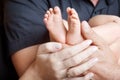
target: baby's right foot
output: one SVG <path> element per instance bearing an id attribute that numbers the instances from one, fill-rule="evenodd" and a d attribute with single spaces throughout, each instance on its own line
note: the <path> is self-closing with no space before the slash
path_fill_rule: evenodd
<path id="1" fill-rule="evenodd" d="M 67 8 L 68 18 L 68 26 L 69 24 L 67 35 L 67 41 L 65 41 L 69 44 L 73 45 L 78 43 L 82 41 L 83 39 L 83 38 L 81 34 L 81 26 L 78 14 L 77 13 L 75 10 L 76 9 L 71 8 Z"/>
<path id="2" fill-rule="evenodd" d="M 66 35 L 66 30 L 63 24 L 61 13 L 60 9 L 58 8 L 60 7 L 55 7 L 54 9 L 50 8 L 46 13 L 45 15 L 44 22 L 50 34 L 50 38 L 51 37 L 53 41 L 62 42 L 60 43 L 65 43 L 66 39 L 65 41 Z"/>

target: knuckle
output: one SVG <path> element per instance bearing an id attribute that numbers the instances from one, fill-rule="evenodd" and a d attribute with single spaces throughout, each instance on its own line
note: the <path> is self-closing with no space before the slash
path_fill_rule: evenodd
<path id="1" fill-rule="evenodd" d="M 98 50 L 98 47 L 96 46 L 90 46 L 88 49 L 88 50 L 93 52 Z"/>
<path id="2" fill-rule="evenodd" d="M 77 76 L 77 70 L 75 69 L 71 69 L 68 73 L 69 78 L 70 77 Z"/>
<path id="3" fill-rule="evenodd" d="M 73 57 L 71 60 L 72 63 L 76 65 L 78 62 L 76 58 L 77 57 Z"/>
<path id="4" fill-rule="evenodd" d="M 73 55 L 73 51 L 70 49 L 68 49 L 67 52 L 69 55 Z"/>
<path id="5" fill-rule="evenodd" d="M 49 65 L 53 65 L 52 66 L 55 72 L 59 71 L 63 66 L 61 63 L 61 61 L 55 57 L 54 58 L 52 54 L 49 59 L 49 60 L 51 64 Z"/>
<path id="6" fill-rule="evenodd" d="M 45 43 L 47 44 L 41 44 L 38 48 L 38 52 L 45 52 L 49 50 L 49 43 Z"/>
<path id="7" fill-rule="evenodd" d="M 77 64 L 77 60 L 76 62 L 75 58 L 70 58 L 72 59 L 67 59 L 69 60 L 65 61 L 64 66 L 68 68 L 75 66 Z"/>
<path id="8" fill-rule="evenodd" d="M 50 50 L 50 46 L 49 48 L 50 44 L 48 43 L 47 42 L 44 46 L 45 50 Z"/>
<path id="9" fill-rule="evenodd" d="M 62 80 L 63 76 L 58 73 L 59 74 L 55 74 L 56 78 L 56 80 Z"/>
<path id="10" fill-rule="evenodd" d="M 66 77 L 66 70 L 62 70 L 60 71 L 61 70 L 57 71 L 56 75 L 57 79 L 60 79 L 61 80 L 61 79 Z"/>

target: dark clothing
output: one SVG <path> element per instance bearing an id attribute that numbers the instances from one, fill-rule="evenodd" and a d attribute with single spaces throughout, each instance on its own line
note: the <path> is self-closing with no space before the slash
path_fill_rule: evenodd
<path id="1" fill-rule="evenodd" d="M 5 45 L 6 45 L 5 40 L 5 35 L 4 34 L 0 32 L 0 80 L 18 80 L 18 77 L 12 64 L 10 59 L 7 55 L 7 50 L 6 52 L 7 49 Z M 2 31 L 1 27 L 2 27 L 4 26 L 0 26 L 0 31 L 1 29 Z"/>
<path id="2" fill-rule="evenodd" d="M 2 1 L 4 0 L 0 0 L 0 80 L 18 80 L 18 77 L 14 69 L 10 59 L 8 56 L 7 50 L 6 39 L 4 31 L 5 33 L 4 29 L 3 25 L 4 27 L 3 22 L 3 2 Z"/>
<path id="3" fill-rule="evenodd" d="M 97 6 L 95 8 L 89 0 L 11 0 L 6 3 L 5 14 L 6 17 L 5 18 L 6 32 L 8 40 L 9 48 L 9 53 L 12 54 L 19 50 L 24 48 L 30 46 L 37 44 L 42 43 L 49 41 L 49 38 L 48 33 L 43 22 L 44 15 L 47 10 L 52 7 L 58 6 L 61 8 L 62 14 L 64 19 L 67 19 L 66 9 L 67 7 L 71 7 L 76 9 L 80 17 L 80 20 L 88 20 L 92 17 L 96 15 L 102 14 L 115 15 L 120 16 L 120 0 L 99 0 L 99 2 Z"/>
<path id="4" fill-rule="evenodd" d="M 44 15 L 48 9 L 52 7 L 59 6 L 61 9 L 63 17 L 63 19 L 67 19 L 66 8 L 69 7 L 75 8 L 79 15 L 81 21 L 85 20 L 89 20 L 92 17 L 96 15 L 103 14 L 113 15 L 120 16 L 120 0 L 99 0 L 99 2 L 95 8 L 89 0 L 10 0 L 6 2 L 5 11 L 5 18 L 4 16 L 5 22 L 5 28 L 8 42 L 9 52 L 10 55 L 26 47 L 42 43 L 47 42 L 49 41 L 49 37 L 48 32 L 43 22 Z"/>

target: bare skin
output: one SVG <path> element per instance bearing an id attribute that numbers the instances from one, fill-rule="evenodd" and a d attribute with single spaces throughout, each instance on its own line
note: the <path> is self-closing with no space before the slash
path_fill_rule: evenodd
<path id="1" fill-rule="evenodd" d="M 68 17 L 68 25 L 69 23 L 68 27 L 69 25 L 67 35 L 66 37 L 68 38 L 66 39 L 68 44 L 72 44 L 73 45 L 77 42 L 78 43 L 80 42 L 80 38 L 78 41 L 78 42 L 74 40 L 75 39 L 79 38 L 79 37 L 83 39 L 81 35 L 80 34 L 81 32 L 80 27 L 77 26 L 80 25 L 80 21 L 77 14 L 74 9 L 67 8 L 69 9 L 67 9 Z M 97 16 L 97 18 L 95 17 L 89 21 L 90 24 L 96 27 L 97 26 L 99 30 L 98 31 L 100 30 L 101 32 L 100 33 L 98 32 L 95 33 L 101 34 L 103 34 L 99 36 L 101 36 L 105 35 L 103 30 L 102 32 L 101 29 L 104 30 L 101 28 L 106 28 L 104 29 L 108 28 L 105 26 L 109 26 L 109 28 L 112 24 L 112 26 L 116 26 L 116 27 L 120 25 L 115 23 L 118 22 L 115 20 L 118 20 L 117 17 L 112 17 L 114 16 L 111 17 L 103 15 L 103 17 L 101 14 L 101 16 Z M 115 41 L 114 43 L 112 42 L 118 38 L 116 37 L 120 37 L 118 36 L 114 36 L 114 34 L 111 38 L 111 36 L 107 37 L 108 34 L 110 35 L 114 33 L 110 33 L 114 31 L 114 29 L 112 30 L 111 31 L 112 27 L 110 30 L 109 29 L 107 33 L 109 33 L 106 35 L 107 39 L 108 42 L 106 42 L 111 44 L 109 45 L 111 46 L 109 46 L 114 53 L 115 53 L 117 54 L 115 54 L 118 61 L 119 63 L 119 57 L 116 56 L 118 56 L 117 52 L 118 52 L 117 46 L 118 44 L 117 45 Z M 103 21 L 104 20 L 104 17 L 109 17 L 110 19 L 110 20 Z M 100 17 L 100 21 L 101 20 L 104 22 L 99 22 L 98 20 L 98 23 L 96 19 L 98 19 L 98 17 Z M 110 37 L 112 40 L 110 40 L 110 42 L 109 41 Z M 118 41 L 117 39 L 117 43 L 119 43 Z M 60 39 L 59 36 L 58 38 Z M 117 32 L 119 32 L 118 30 Z M 72 42 L 70 42 L 71 40 Z M 75 43 L 74 42 L 75 41 Z"/>
<path id="2" fill-rule="evenodd" d="M 24 73 L 25 71 L 28 68 L 28 66 L 30 66 L 30 64 L 34 61 L 36 55 L 36 53 L 38 49 L 38 45 L 35 46 L 27 47 L 28 48 L 22 49 L 14 54 L 14 55 L 12 55 L 12 60 L 13 62 L 15 64 L 15 63 L 19 63 L 19 64 L 15 65 L 16 68 L 19 67 L 19 69 L 17 70 L 19 74 L 20 73 L 20 74 Z M 97 32 L 97 30 L 99 30 L 99 29 L 96 29 L 96 32 Z M 119 80 L 120 78 L 115 80 Z M 30 52 L 31 54 L 29 54 Z M 28 56 L 28 54 L 30 55 Z M 24 60 L 23 57 L 24 57 Z M 95 69 L 98 70 L 98 69 Z M 31 52 L 31 51 L 33 51 Z M 25 62 L 23 63 L 23 62 Z M 104 29 L 103 29 L 104 30 Z M 37 46 L 37 47 L 36 47 Z M 33 53 L 32 53 L 33 52 Z M 17 55 L 16 55 L 17 54 Z M 31 56 L 30 56 L 31 55 Z M 17 59 L 17 60 L 16 60 Z M 110 60 L 111 60 L 111 59 Z M 21 71 L 22 70 L 22 71 Z M 119 71 L 120 72 L 120 71 Z M 119 73 L 118 73 L 119 74 Z M 119 76 L 118 76 L 119 77 Z M 34 80 L 34 79 L 33 80 Z"/>
<path id="3" fill-rule="evenodd" d="M 62 21 L 61 12 L 59 8 L 57 7 L 53 8 L 55 9 L 50 8 L 46 13 L 45 15 L 44 22 L 45 23 L 48 30 L 50 34 L 52 40 L 54 40 L 58 42 L 65 43 L 65 39 L 66 31 Z M 53 34 L 56 33 L 58 34 Z M 55 37 L 52 37 L 53 36 Z"/>
<path id="4" fill-rule="evenodd" d="M 50 14 L 49 14 L 50 12 L 53 13 L 53 12 L 51 12 L 51 10 L 48 11 L 45 15 L 45 19 L 44 20 L 47 27 L 47 28 L 50 28 L 48 29 L 50 33 L 50 35 L 52 33 L 53 35 L 51 37 L 54 38 L 54 39 L 57 38 L 57 40 L 53 40 L 53 41 L 58 41 L 61 42 L 62 39 L 62 42 L 66 42 L 67 44 L 73 45 L 78 43 L 80 42 L 83 41 L 83 38 L 81 34 L 81 26 L 78 25 L 81 25 L 80 22 L 77 12 L 73 9 L 72 8 L 67 8 L 67 13 L 68 13 L 68 23 L 67 22 L 65 23 L 65 20 L 64 23 L 62 24 L 63 21 L 61 21 L 61 23 L 60 22 L 54 22 L 54 21 L 49 20 L 49 18 L 53 18 L 55 21 L 57 21 L 63 18 L 61 18 L 61 13 L 59 13 L 60 12 L 60 9 L 58 8 L 54 10 L 57 11 L 57 13 L 59 13 L 59 14 L 53 14 L 50 16 Z M 93 27 L 93 29 L 97 34 L 100 35 L 109 45 L 112 45 L 112 43 L 114 43 L 116 40 L 120 38 L 119 34 L 120 34 L 120 31 L 119 31 L 120 29 L 119 29 L 119 26 L 120 26 L 120 21 L 119 21 L 120 19 L 119 17 L 116 16 L 112 16 L 112 15 L 99 15 L 92 18 L 89 20 L 89 22 L 88 22 L 92 28 Z M 62 30 L 63 28 L 64 27 L 63 24 L 65 25 L 65 27 L 67 26 L 68 30 L 67 32 L 65 29 L 64 30 Z M 53 17 L 52 15 L 56 15 L 60 17 Z M 53 32 L 53 27 L 56 32 L 56 33 Z M 66 41 L 63 41 L 62 38 L 64 37 L 64 40 L 66 40 Z M 51 27 L 51 26 L 49 26 L 49 25 L 55 25 Z M 59 24 L 59 26 L 58 27 L 56 27 Z M 49 15 L 49 16 L 46 16 L 46 15 Z M 58 29 L 58 28 L 61 28 L 61 29 Z M 108 36 L 108 35 L 111 35 L 111 36 Z M 52 11 L 54 11 L 53 9 Z M 99 21 L 98 19 L 100 19 Z M 49 24 L 48 26 L 47 24 Z M 60 24 L 62 24 L 61 26 Z M 64 32 L 65 30 L 66 32 Z M 66 35 L 64 33 L 66 33 Z M 60 35 L 59 37 L 58 35 Z M 64 33 L 61 32 L 64 32 Z M 116 51 L 113 51 L 116 52 Z M 68 24 L 70 24 L 68 25 Z M 70 26 L 68 27 L 68 26 Z M 116 26 L 114 27 L 114 26 Z M 110 28 L 110 27 L 112 27 Z M 113 32 L 115 32 L 113 33 Z M 119 51 L 117 50 L 117 51 Z M 59 14 L 60 14 L 60 15 Z M 79 38 L 78 38 L 79 37 Z M 115 50 L 115 49 L 114 49 Z"/>
<path id="5" fill-rule="evenodd" d="M 68 27 L 69 25 L 66 39 L 67 44 L 69 44 L 73 45 L 83 41 L 83 39 L 81 33 L 81 25 L 80 27 L 81 23 L 80 25 L 80 20 L 78 15 L 75 9 L 67 7 L 69 8 L 67 8 L 68 20 Z M 79 37 L 79 38 L 78 39 L 78 37 Z"/>
<path id="6" fill-rule="evenodd" d="M 88 22 L 91 27 L 94 27 L 106 24 L 110 22 L 114 22 L 115 23 L 120 24 L 120 18 L 118 16 L 110 15 L 98 15 L 93 17 L 92 17 Z"/>
<path id="7" fill-rule="evenodd" d="M 62 42 L 62 43 L 65 42 L 70 45 L 76 44 L 82 41 L 83 41 L 83 39 L 81 35 L 81 27 L 78 25 L 80 25 L 80 21 L 77 13 L 74 9 L 70 8 L 67 8 L 68 17 L 68 21 L 69 25 L 68 31 L 64 30 L 66 29 L 62 27 L 66 27 L 63 25 L 60 9 L 57 7 L 53 8 L 55 9 L 49 9 L 45 15 L 44 21 L 48 30 L 52 36 L 51 36 L 55 41 Z M 54 13 L 55 12 L 57 13 Z M 66 41 L 63 41 L 64 40 Z"/>
<path id="8" fill-rule="evenodd" d="M 91 46 L 89 45 L 93 42 L 91 40 L 87 40 L 80 43 L 75 46 L 73 46 L 67 47 L 61 50 L 62 46 L 62 44 L 60 43 L 55 42 L 51 42 L 45 43 L 40 45 L 37 53 L 35 61 L 33 62 L 24 74 L 20 79 L 21 80 L 89 80 L 93 77 L 93 73 L 89 73 L 82 77 L 79 77 L 69 78 L 65 75 L 67 75 L 66 72 L 68 68 L 73 66 L 76 65 L 78 65 L 78 67 L 82 69 L 84 69 L 79 72 L 82 73 L 87 70 L 91 68 L 92 66 L 96 64 L 98 60 L 97 58 L 93 58 L 84 63 L 80 65 L 79 66 L 78 64 L 84 60 L 86 58 L 94 54 L 98 48 L 95 46 Z M 76 66 L 75 70 L 71 68 L 73 70 L 69 72 L 74 72 L 74 71 L 79 68 L 77 68 Z M 72 53 L 69 53 L 70 52 Z M 78 56 L 80 57 L 77 57 Z"/>

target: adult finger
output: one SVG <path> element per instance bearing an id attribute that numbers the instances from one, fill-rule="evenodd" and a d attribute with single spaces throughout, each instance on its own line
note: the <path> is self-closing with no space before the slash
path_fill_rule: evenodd
<path id="1" fill-rule="evenodd" d="M 86 39 L 90 39 L 93 40 L 93 44 L 97 46 L 99 46 L 99 48 L 104 48 L 106 44 L 106 42 L 97 34 L 90 28 L 89 24 L 85 21 L 83 21 L 82 24 L 82 34 Z"/>
<path id="2" fill-rule="evenodd" d="M 68 77 L 72 77 L 77 76 L 88 70 L 92 67 L 98 62 L 98 58 L 93 58 L 88 61 L 82 64 L 80 64 L 80 65 L 73 68 L 69 69 L 67 73 Z"/>
<path id="3" fill-rule="evenodd" d="M 93 78 L 94 74 L 92 73 L 87 73 L 84 77 L 80 77 L 70 78 L 62 79 L 65 80 L 89 80 Z"/>
<path id="4" fill-rule="evenodd" d="M 94 73 L 90 72 L 91 73 L 87 73 L 85 76 L 85 79 L 83 80 L 90 80 L 94 77 Z"/>
<path id="5" fill-rule="evenodd" d="M 61 43 L 53 42 L 49 42 L 47 43 L 41 44 L 38 49 L 38 54 L 47 53 L 54 52 L 58 51 L 62 49 L 62 44 Z"/>
<path id="6" fill-rule="evenodd" d="M 89 47 L 92 42 L 91 40 L 86 40 L 81 43 L 73 46 L 71 46 L 66 48 L 62 50 L 58 53 L 54 54 L 54 55 L 58 57 L 59 60 L 64 60 L 69 58 L 81 52 L 88 47 Z"/>
<path id="7" fill-rule="evenodd" d="M 75 66 L 79 64 L 87 58 L 98 50 L 99 49 L 95 46 L 91 46 L 89 47 L 82 52 L 70 58 L 65 60 L 66 61 L 63 61 L 64 66 L 67 68 L 69 68 Z"/>
<path id="8" fill-rule="evenodd" d="M 76 66 L 80 64 L 81 64 L 82 60 L 83 61 L 97 51 L 99 49 L 95 46 L 91 46 L 89 47 L 79 54 L 76 55 L 63 61 L 60 61 L 58 60 L 59 61 L 55 60 L 56 59 L 53 57 L 52 56 L 51 61 L 55 63 L 55 61 L 56 61 L 56 64 L 54 66 L 55 69 L 56 67 L 56 72 L 60 72 L 57 74 L 61 74 L 59 75 L 64 74 L 61 76 L 67 75 L 63 73 L 66 73 L 67 69 L 72 68 L 70 67 Z M 57 60 L 58 58 L 56 58 Z M 60 70 L 62 71 L 59 71 Z"/>

